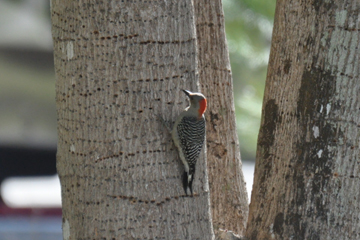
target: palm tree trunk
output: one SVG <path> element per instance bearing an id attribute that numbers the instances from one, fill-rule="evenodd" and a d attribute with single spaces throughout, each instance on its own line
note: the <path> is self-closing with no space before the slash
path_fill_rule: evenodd
<path id="1" fill-rule="evenodd" d="M 317 1 L 281 0 L 277 2 L 271 52 L 266 85 L 256 161 L 255 176 L 246 235 L 248 239 L 359 239 L 360 234 L 359 207 L 359 136 L 359 111 L 360 107 L 359 54 L 358 1 L 352 0 Z"/>
<path id="2" fill-rule="evenodd" d="M 199 58 L 199 74 L 202 92 L 208 97 L 209 108 L 206 114 L 207 126 L 207 154 L 213 223 L 215 232 L 220 228 L 225 229 L 230 229 L 239 234 L 243 234 L 246 224 L 248 212 L 248 200 L 245 183 L 242 171 L 242 164 L 240 156 L 239 143 L 236 128 L 232 77 L 228 51 L 225 33 L 224 15 L 222 7 L 222 2 L 219 0 L 212 1 L 198 0 L 195 4 L 196 27 L 197 33 L 197 42 Z"/>
<path id="3" fill-rule="evenodd" d="M 57 166 L 62 188 L 63 218 L 63 239 L 213 239 L 206 165 L 206 157 L 204 153 L 198 162 L 194 189 L 197 194 L 194 198 L 184 196 L 181 181 L 182 167 L 169 133 L 155 116 L 160 114 L 164 119 L 173 121 L 176 117 L 187 105 L 181 89 L 188 89 L 194 91 L 198 90 L 196 35 L 194 21 L 194 9 L 192 1 L 141 1 L 137 2 L 108 0 L 102 1 L 69 1 L 52 0 L 52 16 L 56 78 L 56 96 L 58 120 L 58 143 Z"/>

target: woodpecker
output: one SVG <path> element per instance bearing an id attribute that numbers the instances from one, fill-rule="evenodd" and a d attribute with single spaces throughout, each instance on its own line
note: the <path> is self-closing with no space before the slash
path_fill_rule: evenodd
<path id="1" fill-rule="evenodd" d="M 200 93 L 193 93 L 187 90 L 182 90 L 187 96 L 190 100 L 190 106 L 185 109 L 179 116 L 176 120 L 172 130 L 172 136 L 174 143 L 178 150 L 180 158 L 184 166 L 184 172 L 182 178 L 184 191 L 187 196 L 189 191 L 193 195 L 192 183 L 194 178 L 196 161 L 199 157 L 204 142 L 205 136 L 205 119 L 203 114 L 206 110 L 207 105 L 207 101 L 204 95 Z"/>

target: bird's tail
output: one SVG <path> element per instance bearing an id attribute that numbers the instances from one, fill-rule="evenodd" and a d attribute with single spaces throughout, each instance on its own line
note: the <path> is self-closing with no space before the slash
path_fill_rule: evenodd
<path id="1" fill-rule="evenodd" d="M 189 173 L 185 171 L 184 170 L 183 179 L 183 187 L 186 195 L 187 195 L 191 194 L 189 195 L 193 196 L 193 192 L 192 185 L 194 177 L 194 170 L 190 169 Z"/>

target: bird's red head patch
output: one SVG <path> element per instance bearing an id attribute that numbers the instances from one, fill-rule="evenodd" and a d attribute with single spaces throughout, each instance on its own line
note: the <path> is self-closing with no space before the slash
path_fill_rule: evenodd
<path id="1" fill-rule="evenodd" d="M 204 113 L 206 111 L 207 105 L 207 100 L 205 99 L 201 99 L 199 102 L 200 108 L 199 106 L 198 114 L 199 112 L 199 117 L 201 117 Z"/>

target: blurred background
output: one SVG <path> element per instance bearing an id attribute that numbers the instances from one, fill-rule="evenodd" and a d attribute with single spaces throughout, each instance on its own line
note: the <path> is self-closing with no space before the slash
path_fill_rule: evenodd
<path id="1" fill-rule="evenodd" d="M 57 136 L 55 100 L 55 78 L 54 74 L 49 0 L 0 0 L 0 60 L 0 197 L 0 240 L 36 239 L 57 240 L 62 239 L 61 228 L 61 210 L 60 185 L 56 173 L 55 160 Z M 226 31 L 233 74 L 237 127 L 240 143 L 244 174 L 247 182 L 248 190 L 251 189 L 257 138 L 260 123 L 261 107 L 268 61 L 276 0 L 223 0 L 226 24 Z"/>

